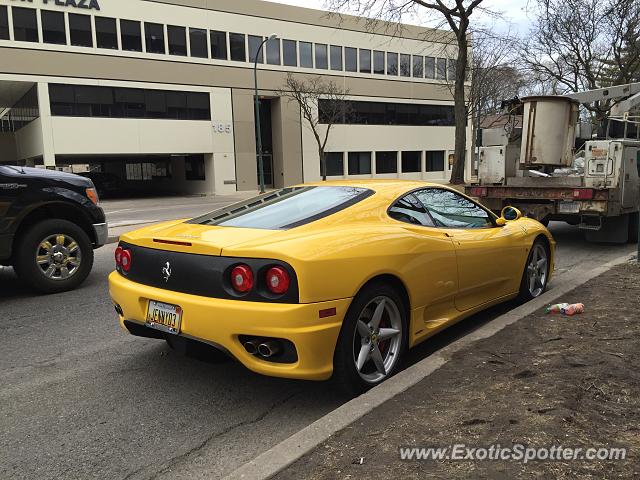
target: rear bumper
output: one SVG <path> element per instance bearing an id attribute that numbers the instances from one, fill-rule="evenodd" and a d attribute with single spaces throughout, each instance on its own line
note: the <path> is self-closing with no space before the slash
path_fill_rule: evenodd
<path id="1" fill-rule="evenodd" d="M 251 302 L 203 297 L 165 290 L 132 282 L 114 271 L 109 278 L 110 296 L 121 309 L 120 324 L 124 329 L 124 320 L 144 325 L 149 299 L 182 306 L 183 314 L 180 335 L 214 345 L 230 354 L 249 369 L 260 374 L 279 377 L 314 380 L 325 380 L 331 377 L 333 370 L 333 356 L 339 332 L 351 299 L 344 299 L 312 304 L 286 304 Z M 298 358 L 295 363 L 274 363 L 249 354 L 239 340 L 239 335 L 279 338 L 291 341 L 295 346 Z M 319 319 L 319 310 L 336 308 L 336 315 L 325 319 Z"/>
<path id="2" fill-rule="evenodd" d="M 94 247 L 100 247 L 106 244 L 108 240 L 108 225 L 105 221 L 105 223 L 93 224 L 93 227 L 95 235 L 96 241 Z"/>

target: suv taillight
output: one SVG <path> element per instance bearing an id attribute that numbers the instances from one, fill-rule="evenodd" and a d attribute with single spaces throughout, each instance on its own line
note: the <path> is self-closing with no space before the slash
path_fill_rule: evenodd
<path id="1" fill-rule="evenodd" d="M 574 189 L 573 194 L 573 198 L 576 200 L 590 200 L 594 198 L 595 193 L 593 189 Z"/>

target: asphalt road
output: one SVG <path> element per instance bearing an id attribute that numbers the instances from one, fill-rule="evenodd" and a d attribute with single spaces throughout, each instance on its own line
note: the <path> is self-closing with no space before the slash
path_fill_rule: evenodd
<path id="1" fill-rule="evenodd" d="M 183 357 L 170 350 L 163 342 L 130 337 L 119 329 L 108 295 L 106 277 L 111 270 L 114 244 L 96 252 L 95 268 L 86 283 L 78 291 L 52 296 L 34 296 L 15 277 L 11 269 L 0 270 L 0 309 L 4 321 L 0 344 L 0 478 L 23 479 L 89 479 L 196 478 L 206 469 L 213 479 L 229 472 L 315 420 L 347 400 L 323 383 L 300 382 L 261 377 L 232 362 L 217 364 Z M 551 228 L 559 242 L 557 285 L 565 272 L 586 269 L 633 251 L 633 245 L 611 247 L 586 244 L 574 227 L 554 224 Z M 416 361 L 503 311 L 503 307 L 465 321 L 412 352 L 410 361 Z"/>

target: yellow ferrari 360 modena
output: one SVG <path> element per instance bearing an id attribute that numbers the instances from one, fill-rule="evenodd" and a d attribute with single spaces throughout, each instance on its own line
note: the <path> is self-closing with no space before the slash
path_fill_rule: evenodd
<path id="1" fill-rule="evenodd" d="M 190 220 L 170 221 L 122 235 L 115 254 L 116 270 L 109 276 L 110 292 L 122 327 L 134 335 L 164 339 L 172 346 L 181 341 L 209 344 L 233 357 L 255 372 L 272 376 L 316 380 L 333 379 L 352 391 L 364 391 L 396 373 L 406 351 L 444 328 L 487 307 L 518 297 L 526 301 L 543 294 L 553 271 L 555 241 L 544 226 L 508 206 L 499 217 L 470 198 L 446 187 L 422 182 L 373 180 L 312 183 L 278 190 Z"/>

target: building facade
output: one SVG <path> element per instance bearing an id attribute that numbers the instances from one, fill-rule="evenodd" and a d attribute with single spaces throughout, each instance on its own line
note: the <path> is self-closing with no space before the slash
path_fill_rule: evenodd
<path id="1" fill-rule="evenodd" d="M 455 53 L 445 32 L 409 26 L 399 29 L 383 23 L 373 34 L 364 21 L 354 17 L 329 15 L 325 12 L 254 0 L 0 0 L 0 161 L 53 168 L 88 169 L 118 177 L 131 186 L 161 192 L 214 194 L 258 189 L 254 95 L 254 62 L 260 43 L 274 33 L 279 38 L 268 41 L 257 60 L 266 185 L 275 188 L 320 178 L 320 162 L 316 143 L 296 104 L 278 94 L 290 72 L 302 79 L 320 75 L 349 92 L 350 116 L 331 130 L 326 150 L 328 178 L 401 178 L 447 181 L 454 147 L 453 99 L 448 81 L 453 75 Z"/>

